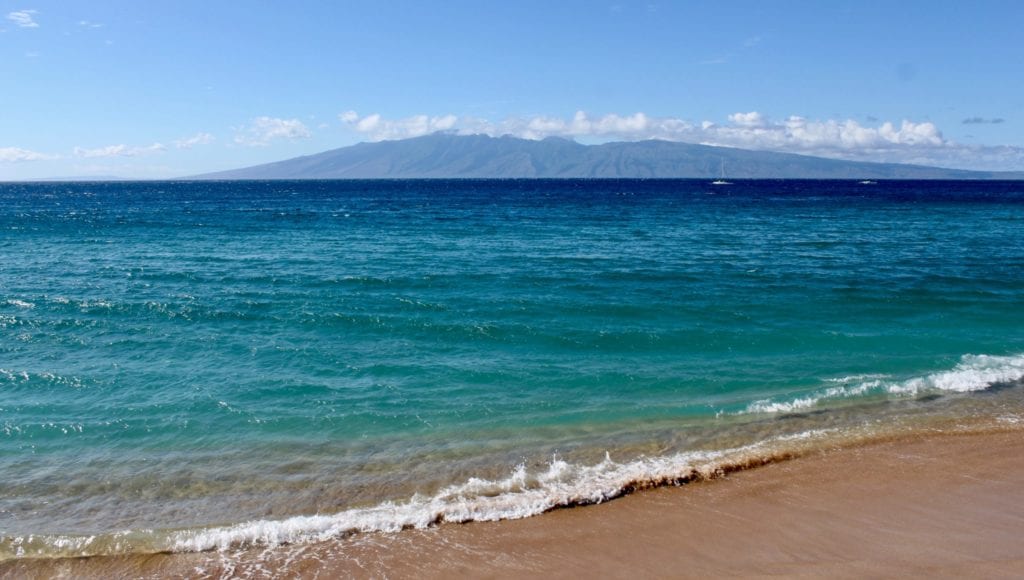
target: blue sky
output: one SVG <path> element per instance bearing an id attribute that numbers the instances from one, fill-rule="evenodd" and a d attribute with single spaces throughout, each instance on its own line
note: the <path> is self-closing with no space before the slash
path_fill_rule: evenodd
<path id="1" fill-rule="evenodd" d="M 1024 170 L 1024 2 L 863 1 L 753 2 L 502 1 L 388 2 L 133 1 L 129 2 L 0 0 L 0 179 L 101 175 L 146 178 L 174 177 L 271 161 L 371 140 L 403 138 L 438 130 L 540 138 L 554 134 L 587 143 L 656 138 L 864 160 L 924 163 L 964 168 Z"/>

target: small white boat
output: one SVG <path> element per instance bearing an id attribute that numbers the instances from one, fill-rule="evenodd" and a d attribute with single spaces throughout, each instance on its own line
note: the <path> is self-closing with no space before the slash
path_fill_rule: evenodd
<path id="1" fill-rule="evenodd" d="M 733 184 L 725 179 L 724 166 L 724 160 L 722 160 L 720 168 L 720 173 L 721 175 L 719 179 L 712 181 L 711 185 L 729 185 Z"/>
<path id="2" fill-rule="evenodd" d="M 866 185 L 873 185 L 877 184 L 877 182 L 872 180 L 863 180 L 859 181 L 859 184 Z"/>

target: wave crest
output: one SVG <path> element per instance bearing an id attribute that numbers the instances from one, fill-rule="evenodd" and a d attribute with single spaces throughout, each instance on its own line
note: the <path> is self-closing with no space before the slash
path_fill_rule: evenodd
<path id="1" fill-rule="evenodd" d="M 747 406 L 742 414 L 793 412 L 809 409 L 829 400 L 844 399 L 873 394 L 885 394 L 905 397 L 937 392 L 968 392 L 985 390 L 995 385 L 1024 380 L 1024 355 L 1001 356 L 968 354 L 962 356 L 960 362 L 952 369 L 922 376 L 896 380 L 886 375 L 858 375 L 828 380 L 839 385 L 797 398 L 783 401 L 767 399 L 756 401 Z"/>
<path id="2" fill-rule="evenodd" d="M 254 521 L 226 527 L 176 532 L 171 538 L 173 551 L 223 550 L 240 545 L 276 545 L 325 540 L 358 532 L 393 532 L 411 528 L 422 529 L 443 522 L 495 521 L 530 517 L 556 508 L 600 503 L 639 489 L 706 479 L 733 470 L 766 463 L 781 456 L 794 453 L 792 446 L 784 452 L 777 449 L 780 444 L 816 440 L 832 430 L 818 430 L 774 438 L 751 445 L 720 451 L 695 451 L 660 457 L 651 457 L 618 464 L 609 457 L 594 465 L 575 465 L 554 457 L 545 471 L 532 475 L 524 465 L 517 466 L 508 477 L 498 480 L 471 478 L 465 482 L 444 488 L 432 496 L 417 495 L 405 502 L 388 502 L 371 507 L 346 510 L 332 515 L 298 516 L 278 521 Z"/>
<path id="3" fill-rule="evenodd" d="M 80 557 L 135 553 L 221 551 L 233 548 L 317 542 L 364 532 L 395 532 L 407 529 L 423 529 L 445 522 L 491 521 L 526 518 L 558 508 L 601 503 L 636 490 L 712 478 L 722 474 L 797 455 L 834 430 L 828 429 L 777 437 L 745 446 L 715 451 L 693 451 L 658 457 L 646 457 L 623 463 L 614 462 L 608 454 L 603 461 L 592 465 L 577 465 L 554 457 L 544 470 L 533 473 L 524 465 L 517 465 L 507 477 L 500 479 L 474 478 L 443 488 L 433 495 L 418 494 L 403 502 L 389 501 L 369 507 L 349 509 L 330 515 L 295 516 L 281 520 L 256 520 L 228 526 L 159 532 L 151 530 L 124 531 L 113 534 L 84 536 L 58 535 L 36 535 L 0 539 L 0 561 L 9 558 Z"/>

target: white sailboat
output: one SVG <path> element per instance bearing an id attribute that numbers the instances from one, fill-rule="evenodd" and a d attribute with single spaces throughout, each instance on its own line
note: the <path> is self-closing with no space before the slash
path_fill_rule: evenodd
<path id="1" fill-rule="evenodd" d="M 713 181 L 711 185 L 731 185 L 731 182 L 725 180 L 724 163 L 722 159 L 720 169 L 720 178 Z"/>

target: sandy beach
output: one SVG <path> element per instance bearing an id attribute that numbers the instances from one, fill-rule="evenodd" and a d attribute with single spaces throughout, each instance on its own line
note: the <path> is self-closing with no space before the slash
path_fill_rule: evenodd
<path id="1" fill-rule="evenodd" d="M 600 505 L 558 510 L 525 520 L 443 526 L 424 531 L 366 535 L 299 548 L 226 555 L 215 553 L 79 559 L 43 562 L 19 561 L 0 565 L 3 577 L 112 576 L 452 578 L 574 577 L 651 578 L 720 576 L 745 577 L 1018 577 L 1024 568 L 1024 431 L 960 435 L 938 434 L 828 451 L 730 474 L 712 481 L 645 491 Z"/>
<path id="2" fill-rule="evenodd" d="M 24 1 L 0 12 L 0 102 L 10 113 L 0 136 L 0 580 L 185 579 L 611 580 L 754 578 L 1024 578 L 1024 67 L 1020 59 L 1024 0 L 973 3 L 968 12 L 954 2 L 602 2 L 342 2 Z"/>
<path id="3" fill-rule="evenodd" d="M 601 506 L 563 510 L 522 521 L 447 527 L 409 539 L 405 549 L 365 548 L 343 562 L 333 562 L 339 572 L 380 576 L 456 577 L 588 576 L 607 577 L 786 576 L 823 577 L 1018 577 L 1024 569 L 1024 435 L 1015 433 L 937 437 L 884 443 L 796 459 L 734 474 L 715 481 L 639 493 Z"/>

